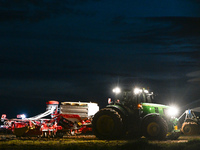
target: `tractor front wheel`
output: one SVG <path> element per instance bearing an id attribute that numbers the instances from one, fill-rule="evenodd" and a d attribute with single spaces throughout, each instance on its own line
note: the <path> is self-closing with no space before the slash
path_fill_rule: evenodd
<path id="1" fill-rule="evenodd" d="M 120 139 L 124 134 L 124 129 L 123 125 L 122 118 L 118 112 L 110 108 L 105 108 L 103 109 L 102 109 L 98 112 L 95 115 L 92 122 L 93 127 L 93 131 L 97 138 L 110 140 L 111 139 Z"/>
<path id="2" fill-rule="evenodd" d="M 159 116 L 151 116 L 147 118 L 146 118 L 143 123 L 143 127 L 142 128 L 144 136 L 149 139 L 156 140 L 164 140 L 166 138 L 167 132 L 167 124 L 165 120 Z"/>

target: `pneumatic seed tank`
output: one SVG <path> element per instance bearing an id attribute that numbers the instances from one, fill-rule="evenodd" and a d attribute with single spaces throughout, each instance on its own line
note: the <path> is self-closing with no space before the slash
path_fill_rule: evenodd
<path id="1" fill-rule="evenodd" d="M 8 130 L 13 132 L 17 137 L 28 136 L 52 137 L 63 137 L 64 134 L 71 135 L 92 132 L 92 126 L 91 121 L 94 115 L 99 109 L 99 107 L 97 103 L 87 102 L 61 102 L 60 108 L 59 106 L 59 102 L 57 101 L 49 101 L 45 104 L 47 105 L 46 110 L 45 112 L 35 116 L 28 118 L 27 119 L 25 115 L 22 114 L 17 116 L 20 118 L 14 119 L 7 119 L 5 114 L 2 115 L 1 120 L 4 124 L 4 125 Z M 44 118 L 47 117 L 49 118 Z"/>

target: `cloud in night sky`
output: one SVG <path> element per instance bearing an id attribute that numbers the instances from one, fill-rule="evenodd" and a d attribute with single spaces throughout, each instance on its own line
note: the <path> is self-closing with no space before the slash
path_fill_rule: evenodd
<path id="1" fill-rule="evenodd" d="M 55 17 L 59 15 L 67 14 L 84 15 L 94 15 L 91 13 L 86 11 L 84 12 L 79 9 L 72 8 L 74 7 L 72 6 L 81 5 L 91 1 L 83 0 L 85 1 L 79 0 L 73 0 L 75 1 L 67 0 L 58 0 L 60 1 L 52 0 L 19 0 L 21 1 L 13 0 L 9 1 L 1 0 L 0 3 L 1 12 L 0 19 L 2 21 L 18 21 L 16 20 L 22 21 L 26 21 L 37 22 L 51 17 Z"/>
<path id="2" fill-rule="evenodd" d="M 129 0 L 120 1 L 112 0 L 108 1 L 104 0 L 61 0 L 57 1 L 53 0 L 23 0 L 19 1 L 15 0 L 8 1 L 0 0 L 0 43 L 1 47 L 0 64 L 0 82 L 0 98 L 4 100 L 4 105 L 6 105 L 6 101 L 22 104 L 26 101 L 31 105 L 35 106 L 36 102 L 41 104 L 40 111 L 44 110 L 45 102 L 51 99 L 55 99 L 60 101 L 67 100 L 74 101 L 81 100 L 88 101 L 92 100 L 101 104 L 106 105 L 106 99 L 113 94 L 109 91 L 116 85 L 118 81 L 125 86 L 139 85 L 152 88 L 158 96 L 157 102 L 164 103 L 172 102 L 185 104 L 190 102 L 199 98 L 199 84 L 194 84 L 199 82 L 200 59 L 199 43 L 200 37 L 200 13 L 199 9 L 200 5 L 197 0 L 173 0 L 153 1 L 145 0 L 142 3 L 138 0 L 133 1 Z M 32 114 L 37 113 L 33 108 L 29 108 Z M 5 113 L 6 109 L 0 107 Z M 22 106 L 15 111 L 20 111 Z"/>
<path id="3" fill-rule="evenodd" d="M 91 0 L 58 0 L 60 1 L 52 0 L 19 0 L 21 1 L 13 0 L 8 1 L 2 0 L 0 2 L 0 21 L 18 21 L 16 20 L 24 21 L 28 20 L 29 21 L 38 21 L 43 20 L 47 18 L 53 17 L 57 17 L 61 15 L 67 15 L 71 14 L 80 15 L 96 15 L 101 18 L 107 15 L 124 15 L 134 17 L 138 17 L 171 16 L 175 16 L 196 17 L 200 15 L 199 7 L 200 5 L 198 1 L 192 0 L 162 0 L 164 1 L 151 0 L 153 1 L 145 0 L 142 2 L 139 0 L 131 1 L 127 0 L 123 1 L 119 1 Z"/>

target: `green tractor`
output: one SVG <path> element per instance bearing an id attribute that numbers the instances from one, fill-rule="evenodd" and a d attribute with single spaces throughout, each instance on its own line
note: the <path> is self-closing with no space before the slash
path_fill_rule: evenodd
<path id="1" fill-rule="evenodd" d="M 115 139 L 119 139 L 128 137 L 129 138 L 138 138 L 143 136 L 149 139 L 156 140 L 173 139 L 177 139 L 180 135 L 180 130 L 178 126 L 178 119 L 174 117 L 177 113 L 177 109 L 173 107 L 168 106 L 164 105 L 151 103 L 153 97 L 153 93 L 149 93 L 147 89 L 140 89 L 136 88 L 132 91 L 128 90 L 121 92 L 120 88 L 116 88 L 112 91 L 116 94 L 121 93 L 121 99 L 117 99 L 113 103 L 109 97 L 108 101 L 109 105 L 97 112 L 94 117 L 92 122 L 93 126 L 93 131 L 97 138 L 102 139 L 110 140 Z"/>

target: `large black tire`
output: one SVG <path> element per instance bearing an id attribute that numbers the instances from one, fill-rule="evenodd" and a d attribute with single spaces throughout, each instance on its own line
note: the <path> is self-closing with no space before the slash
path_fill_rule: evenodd
<path id="1" fill-rule="evenodd" d="M 182 129 L 181 129 L 185 136 L 186 135 L 195 135 L 199 134 L 200 130 L 199 132 L 199 125 L 195 122 L 184 122 L 182 126 Z"/>
<path id="2" fill-rule="evenodd" d="M 148 117 L 143 121 L 142 130 L 145 137 L 152 140 L 165 140 L 166 138 L 167 133 L 168 129 L 167 124 L 165 120 L 159 116 L 151 116 L 149 117 Z"/>
<path id="3" fill-rule="evenodd" d="M 121 139 L 124 135 L 125 133 L 122 118 L 119 113 L 111 108 L 105 108 L 103 109 L 102 109 L 98 112 L 95 115 L 92 122 L 93 127 L 93 131 L 97 138 L 102 139 L 110 140 L 117 139 Z"/>

